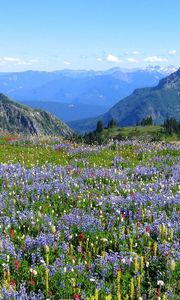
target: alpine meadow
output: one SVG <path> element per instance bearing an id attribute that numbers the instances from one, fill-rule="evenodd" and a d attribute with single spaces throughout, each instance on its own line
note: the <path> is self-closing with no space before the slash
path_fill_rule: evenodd
<path id="1" fill-rule="evenodd" d="M 7 0 L 0 2 L 1 17 L 0 24 L 1 39 L 0 56 L 0 300 L 180 300 L 180 120 L 180 48 L 179 37 L 180 19 L 180 0 L 137 0 L 85 0 L 30 0 Z"/>

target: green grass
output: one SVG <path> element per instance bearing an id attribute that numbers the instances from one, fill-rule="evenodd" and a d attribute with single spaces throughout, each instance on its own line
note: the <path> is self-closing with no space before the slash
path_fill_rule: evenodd
<path id="1" fill-rule="evenodd" d="M 55 151 L 52 146 L 46 146 L 42 147 L 38 146 L 21 145 L 23 146 L 15 145 L 10 145 L 6 143 L 0 145 L 0 163 L 18 163 L 23 164 L 28 167 L 35 165 L 43 165 L 47 163 L 57 164 L 65 166 L 66 165 L 72 163 L 76 164 L 77 158 L 79 161 L 77 166 L 83 167 L 81 162 L 83 159 L 87 159 L 89 163 L 90 167 L 111 167 L 113 163 L 114 156 L 120 156 L 129 161 L 133 161 L 133 163 L 138 160 L 138 158 L 130 147 L 125 147 L 125 151 L 122 149 L 113 149 L 109 148 L 103 150 L 98 153 L 84 153 L 80 154 L 68 155 L 65 151 L 61 150 Z"/>
<path id="2" fill-rule="evenodd" d="M 63 151 L 54 151 L 52 147 L 26 146 L 21 146 L 11 145 L 3 144 L 5 145 L 0 145 L 0 162 L 3 163 L 20 163 L 25 165 L 29 167 L 33 165 L 42 165 L 46 163 L 52 163 L 57 164 L 64 165 L 68 164 L 70 157 Z"/>

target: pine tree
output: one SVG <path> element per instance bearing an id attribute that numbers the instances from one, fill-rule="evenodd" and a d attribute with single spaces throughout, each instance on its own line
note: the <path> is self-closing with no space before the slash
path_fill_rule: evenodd
<path id="1" fill-rule="evenodd" d="M 104 127 L 104 125 L 102 121 L 100 119 L 97 123 L 96 133 L 97 132 L 99 133 L 103 131 Z"/>

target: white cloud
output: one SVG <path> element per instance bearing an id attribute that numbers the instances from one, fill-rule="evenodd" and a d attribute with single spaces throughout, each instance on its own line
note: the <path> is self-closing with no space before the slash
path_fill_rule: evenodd
<path id="1" fill-rule="evenodd" d="M 22 61 L 18 58 L 12 57 L 3 57 L 2 60 L 4 60 L 6 62 L 12 62 L 19 63 Z"/>
<path id="2" fill-rule="evenodd" d="M 27 60 L 23 60 L 19 58 L 15 57 L 8 57 L 4 56 L 6 57 L 0 57 L 0 63 L 3 64 L 7 64 L 22 65 L 31 65 L 35 63 L 38 63 L 38 60 L 34 59 Z"/>
<path id="3" fill-rule="evenodd" d="M 168 51 L 168 54 L 171 55 L 176 55 L 177 53 L 177 51 L 175 50 L 172 50 Z"/>
<path id="4" fill-rule="evenodd" d="M 127 61 L 133 63 L 137 63 L 139 61 L 137 59 L 133 58 L 127 58 Z"/>
<path id="5" fill-rule="evenodd" d="M 97 57 L 97 61 L 100 62 L 106 62 L 117 63 L 121 63 L 122 61 L 123 60 L 119 59 L 119 57 L 112 54 L 108 54 L 107 56 L 99 57 Z"/>
<path id="6" fill-rule="evenodd" d="M 139 51 L 132 51 L 131 54 L 134 55 L 140 55 L 142 53 Z"/>
<path id="7" fill-rule="evenodd" d="M 66 64 L 67 66 L 72 64 L 68 61 L 65 61 L 63 62 L 65 66 Z"/>
<path id="8" fill-rule="evenodd" d="M 144 61 L 149 63 L 164 62 L 168 62 L 168 59 L 164 57 L 152 56 L 148 57 L 147 56 L 144 60 Z"/>
<path id="9" fill-rule="evenodd" d="M 106 61 L 115 63 L 119 63 L 123 61 L 121 60 L 116 56 L 111 54 L 109 54 L 108 56 L 107 54 Z"/>

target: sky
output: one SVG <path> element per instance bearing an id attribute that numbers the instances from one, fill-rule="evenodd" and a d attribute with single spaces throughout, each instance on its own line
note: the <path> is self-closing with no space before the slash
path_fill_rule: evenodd
<path id="1" fill-rule="evenodd" d="M 9 71 L 40 70 L 48 71 L 66 69 L 85 69 L 104 70 L 115 67 L 128 68 L 146 67 L 148 65 L 157 65 L 164 66 L 173 65 L 179 68 L 180 64 L 180 0 L 0 0 L 0 72 Z"/>

